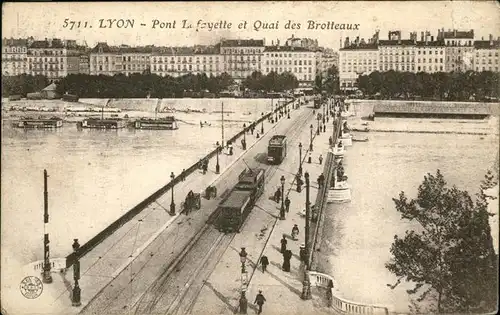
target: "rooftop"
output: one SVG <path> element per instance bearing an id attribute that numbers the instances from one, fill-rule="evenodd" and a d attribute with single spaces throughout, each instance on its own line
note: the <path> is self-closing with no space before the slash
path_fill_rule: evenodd
<path id="1" fill-rule="evenodd" d="M 3 38 L 2 41 L 2 46 L 27 46 L 27 40 L 25 39 L 4 38 Z"/>
<path id="2" fill-rule="evenodd" d="M 276 51 L 285 52 L 313 52 L 313 51 L 304 47 L 283 46 L 282 46 L 266 46 L 264 52 L 278 52 Z"/>
<path id="3" fill-rule="evenodd" d="M 379 40 L 379 45 L 382 46 L 403 45 L 410 46 L 411 46 L 415 45 L 415 41 L 411 40 L 407 39 L 409 40 Z"/>
<path id="4" fill-rule="evenodd" d="M 378 49 L 378 45 L 374 43 L 370 43 L 372 44 L 363 44 L 355 45 L 357 44 L 352 44 L 343 48 L 340 48 L 341 51 L 348 50 L 376 50 Z"/>
<path id="5" fill-rule="evenodd" d="M 243 40 L 239 39 L 237 40 L 222 40 L 221 43 L 221 47 L 263 47 L 264 45 L 264 40 L 245 39 Z"/>
<path id="6" fill-rule="evenodd" d="M 479 41 L 474 41 L 474 47 L 477 49 L 500 49 L 500 41 L 498 40 L 494 41 L 486 40 L 477 40 Z"/>
<path id="7" fill-rule="evenodd" d="M 61 48 L 65 48 L 65 47 L 64 43 L 60 40 L 56 39 L 51 40 L 35 41 L 30 45 L 29 49 L 30 48 L 35 49 L 41 49 L 56 48 L 60 49 Z"/>
<path id="8" fill-rule="evenodd" d="M 443 32 L 443 37 L 447 39 L 473 39 L 474 37 L 474 32 L 473 30 L 467 31 L 459 31 L 455 30 L 451 31 L 452 30 Z"/>

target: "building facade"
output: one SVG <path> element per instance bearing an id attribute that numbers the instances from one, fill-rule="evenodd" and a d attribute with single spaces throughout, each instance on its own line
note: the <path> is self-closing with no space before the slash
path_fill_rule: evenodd
<path id="1" fill-rule="evenodd" d="M 490 35 L 488 40 L 479 40 L 474 42 L 474 47 L 475 51 L 473 61 L 473 67 L 474 71 L 486 71 L 499 72 L 500 68 L 500 56 L 500 37 L 494 40 L 492 35 Z"/>
<path id="2" fill-rule="evenodd" d="M 222 57 L 219 53 L 218 46 L 196 46 L 194 47 L 177 47 L 155 48 L 151 56 L 151 73 L 161 76 L 171 76 L 176 77 L 188 74 L 200 74 L 205 73 L 208 77 L 213 76 L 220 76 L 223 72 L 223 66 Z"/>
<path id="3" fill-rule="evenodd" d="M 12 76 L 19 75 L 24 73 L 28 73 L 28 40 L 24 39 L 15 39 L 11 38 L 9 39 L 2 39 L 2 75 L 7 76 Z"/>
<path id="4" fill-rule="evenodd" d="M 474 30 L 467 31 L 449 30 L 446 33 L 443 28 L 442 30 L 438 32 L 438 39 L 443 39 L 445 46 L 445 72 L 464 72 L 468 70 L 472 70 L 472 61 L 474 53 Z"/>
<path id="5" fill-rule="evenodd" d="M 344 46 L 339 52 L 339 81 L 341 90 L 355 90 L 357 87 L 357 80 L 360 75 L 369 75 L 371 72 L 378 71 L 379 67 L 379 59 L 378 40 L 375 35 L 368 43 L 358 37 L 352 43 L 347 36 Z"/>
<path id="6" fill-rule="evenodd" d="M 262 60 L 262 74 L 266 75 L 271 72 L 274 72 L 280 74 L 286 72 L 293 74 L 299 82 L 299 87 L 313 87 L 316 74 L 316 59 L 315 57 L 316 53 L 305 48 L 289 46 L 267 46 L 265 48 Z"/>
<path id="7" fill-rule="evenodd" d="M 224 68 L 224 72 L 229 73 L 236 82 L 241 83 L 246 77 L 251 75 L 254 71 L 258 71 L 262 72 L 262 58 L 264 51 L 264 40 L 258 40 L 250 39 L 248 40 L 222 40 L 220 44 L 220 53 L 222 57 Z"/>
<path id="8" fill-rule="evenodd" d="M 61 39 L 46 39 L 42 41 L 35 41 L 28 47 L 28 73 L 32 75 L 43 75 L 47 77 L 49 81 L 56 81 L 68 75 L 68 47 Z"/>

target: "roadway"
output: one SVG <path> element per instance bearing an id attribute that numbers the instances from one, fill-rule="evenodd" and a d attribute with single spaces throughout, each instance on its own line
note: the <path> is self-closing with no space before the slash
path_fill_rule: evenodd
<path id="1" fill-rule="evenodd" d="M 203 200 L 201 209 L 184 216 L 169 226 L 133 260 L 131 264 L 111 281 L 81 312 L 85 314 L 118 313 L 164 313 L 186 308 L 182 301 L 192 300 L 203 284 L 202 279 L 209 275 L 216 265 L 221 256 L 234 238 L 235 234 L 225 235 L 220 233 L 206 222 L 219 203 L 221 194 L 234 186 L 241 171 L 246 168 L 247 164 L 252 167 L 260 166 L 267 169 L 266 181 L 268 182 L 279 167 L 265 164 L 268 139 L 275 134 L 286 134 L 291 138 L 303 128 L 307 128 L 312 116 L 312 111 L 308 107 L 291 111 L 292 120 L 282 119 L 276 126 L 251 148 L 232 167 L 218 178 L 215 183 L 219 192 L 219 197 L 211 200 Z"/>

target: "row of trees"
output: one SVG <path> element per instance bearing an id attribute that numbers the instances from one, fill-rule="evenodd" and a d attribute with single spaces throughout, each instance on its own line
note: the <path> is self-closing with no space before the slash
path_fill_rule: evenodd
<path id="1" fill-rule="evenodd" d="M 299 83 L 296 77 L 290 72 L 286 72 L 279 74 L 273 71 L 264 76 L 260 71 L 255 71 L 242 82 L 242 87 L 249 90 L 254 91 L 264 91 L 269 92 L 271 91 L 280 92 L 293 89 L 298 87 Z"/>
<path id="2" fill-rule="evenodd" d="M 15 76 L 2 76 L 2 96 L 17 95 L 21 95 L 26 96 L 27 93 L 37 92 L 43 89 L 49 84 L 49 80 L 45 76 L 39 75 L 34 76 L 25 74 Z"/>
<path id="3" fill-rule="evenodd" d="M 416 224 L 414 231 L 409 229 L 403 237 L 396 235 L 390 250 L 392 257 L 385 267 L 398 278 L 395 285 L 387 285 L 394 289 L 401 281 L 408 281 L 416 286 L 407 291 L 412 297 L 413 312 L 422 313 L 445 313 L 450 314 L 469 313 L 493 313 L 497 310 L 498 296 L 498 255 L 494 252 L 492 236 L 488 218 L 492 215 L 487 211 L 488 199 L 497 199 L 485 195 L 481 190 L 474 202 L 469 194 L 454 187 L 448 187 L 439 169 L 436 175 L 428 174 L 419 188 L 417 199 L 409 199 L 403 191 L 395 201 L 396 208 L 402 218 Z M 481 185 L 482 190 L 490 188 L 499 183 L 489 171 Z"/>
<path id="4" fill-rule="evenodd" d="M 153 74 L 143 73 L 145 74 L 132 74 L 128 76 L 121 74 L 110 76 L 101 75 L 95 76 L 82 74 L 70 75 L 64 78 L 57 83 L 57 91 L 62 94 L 67 93 L 89 98 L 97 97 L 110 98 L 144 98 L 148 96 L 155 98 L 182 97 L 187 92 L 201 92 L 206 91 L 216 94 L 234 84 L 233 78 L 225 73 L 217 77 L 211 76 L 209 77 L 205 74 L 190 74 L 178 77 L 167 76 L 163 77 Z"/>
<path id="5" fill-rule="evenodd" d="M 333 67 L 328 68 L 326 74 L 324 75 L 320 73 L 315 78 L 315 92 L 320 93 L 323 91 L 329 94 L 339 94 L 340 91 L 339 86 L 339 77 L 338 70 L 336 66 L 331 66 Z"/>
<path id="6" fill-rule="evenodd" d="M 500 74 L 488 71 L 478 72 L 473 71 L 445 73 L 444 72 L 432 73 L 418 72 L 420 73 L 402 72 L 391 71 L 385 72 L 381 72 L 375 71 L 368 75 L 363 75 L 358 78 L 358 88 L 366 95 L 377 95 L 381 98 L 388 99 L 399 98 L 410 99 L 418 97 L 426 99 L 463 101 L 472 100 L 482 100 L 493 97 L 496 98 L 500 97 Z"/>
<path id="7" fill-rule="evenodd" d="M 57 82 L 57 92 L 62 95 L 66 93 L 78 95 L 79 97 L 96 98 L 100 97 L 107 98 L 143 98 L 148 96 L 156 98 L 171 97 L 182 97 L 187 91 L 192 92 L 199 92 L 206 91 L 216 94 L 226 89 L 235 83 L 231 76 L 225 73 L 215 77 L 204 74 L 190 74 L 175 78 L 169 76 L 163 77 L 144 72 L 143 74 L 132 74 L 129 76 L 122 74 L 111 76 L 100 75 L 96 76 L 83 74 L 71 74 Z M 46 87 L 49 83 L 48 79 L 44 76 L 39 75 L 35 76 L 23 74 L 19 76 L 6 77 L 2 77 L 2 96 L 17 95 L 26 96 L 27 93 L 36 92 Z"/>

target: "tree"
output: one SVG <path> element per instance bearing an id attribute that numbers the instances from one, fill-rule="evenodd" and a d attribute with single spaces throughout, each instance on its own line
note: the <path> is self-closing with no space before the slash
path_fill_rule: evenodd
<path id="1" fill-rule="evenodd" d="M 431 302 L 431 310 L 440 313 L 449 313 L 490 312 L 495 310 L 497 301 L 497 257 L 494 252 L 489 223 L 486 200 L 479 195 L 474 203 L 467 192 L 459 190 L 455 187 L 449 188 L 439 170 L 435 176 L 428 174 L 418 189 L 417 199 L 409 200 L 403 191 L 398 198 L 393 200 L 401 217 L 417 224 L 416 229 L 407 231 L 403 239 L 396 235 L 390 250 L 392 257 L 385 267 L 398 277 L 396 284 L 390 287 L 394 288 L 403 280 L 415 284 L 414 289 L 406 291 L 411 295 L 418 294 L 417 301 Z"/>

